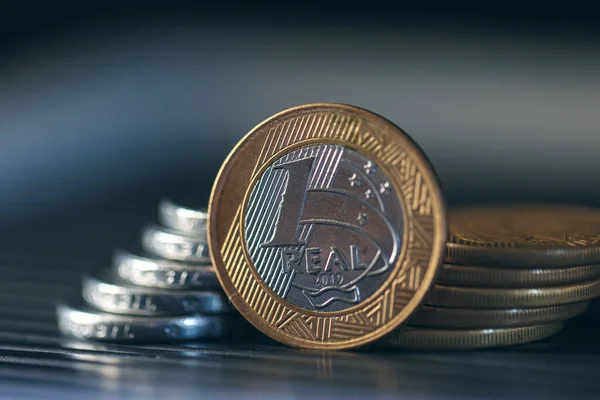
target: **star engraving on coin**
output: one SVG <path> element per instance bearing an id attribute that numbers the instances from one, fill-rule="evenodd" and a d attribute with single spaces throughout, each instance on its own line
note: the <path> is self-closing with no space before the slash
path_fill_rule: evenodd
<path id="1" fill-rule="evenodd" d="M 390 193 L 391 191 L 391 185 L 389 181 L 387 181 L 385 182 L 380 184 L 380 190 L 379 188 L 380 193 L 386 195 Z"/>
<path id="2" fill-rule="evenodd" d="M 364 225 L 368 222 L 368 214 L 364 213 L 359 213 L 358 218 L 357 216 L 357 220 L 359 224 L 359 225 L 363 226 Z"/>
<path id="3" fill-rule="evenodd" d="M 350 183 L 350 185 L 353 187 L 362 185 L 361 184 L 361 180 L 357 175 L 355 172 L 349 179 Z"/>
<path id="4" fill-rule="evenodd" d="M 365 173 L 368 174 L 375 174 L 377 170 L 375 165 L 373 162 L 369 161 L 362 167 L 365 169 Z"/>

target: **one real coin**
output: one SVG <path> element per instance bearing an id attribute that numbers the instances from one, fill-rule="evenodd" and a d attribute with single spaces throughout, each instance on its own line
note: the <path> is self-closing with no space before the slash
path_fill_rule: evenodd
<path id="1" fill-rule="evenodd" d="M 209 233 L 210 253 L 222 286 L 234 305 L 246 319 L 268 336 L 291 346 L 320 349 L 338 349 L 354 347 L 370 342 L 390 332 L 408 318 L 418 307 L 431 285 L 442 258 L 446 240 L 445 209 L 438 181 L 425 155 L 406 133 L 389 121 L 369 111 L 349 105 L 321 103 L 296 107 L 282 112 L 261 123 L 239 142 L 224 162 L 213 188 L 209 205 Z"/>

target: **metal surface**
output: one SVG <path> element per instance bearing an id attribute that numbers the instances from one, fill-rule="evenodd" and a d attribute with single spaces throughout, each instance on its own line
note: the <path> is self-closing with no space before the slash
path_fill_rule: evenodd
<path id="1" fill-rule="evenodd" d="M 421 150 L 403 130 L 379 115 L 355 106 L 330 103 L 316 103 L 291 108 L 268 118 L 253 129 L 237 144 L 226 159 L 214 184 L 209 205 L 210 222 L 208 232 L 212 259 L 224 290 L 242 315 L 265 334 L 288 345 L 316 349 L 342 349 L 366 344 L 388 333 L 403 322 L 420 304 L 430 287 L 442 259 L 447 234 L 445 208 L 439 183 L 431 165 Z M 272 236 L 256 241 L 256 235 L 264 233 L 265 225 L 272 229 Z M 385 199 L 379 202 L 374 189 Z M 356 257 L 352 269 L 352 253 Z M 276 180 L 271 188 L 270 177 Z M 273 247 L 270 255 L 264 250 Z M 278 218 L 272 213 L 279 209 Z M 284 158 L 291 153 L 291 161 Z"/>
<path id="2" fill-rule="evenodd" d="M 527 269 L 519 269 L 504 267 L 485 267 L 444 264 L 440 269 L 436 282 L 442 285 L 451 286 L 462 286 L 483 287 L 530 288 L 548 286 L 558 286 L 592 280 L 600 278 L 600 264 L 579 266 L 567 268 Z"/>
<path id="3" fill-rule="evenodd" d="M 220 289 L 220 285 L 217 278 L 215 270 L 211 264 L 204 265 L 193 263 L 180 262 L 167 260 L 161 258 L 146 254 L 138 249 L 129 251 L 122 250 L 116 251 L 113 260 L 113 267 L 116 273 L 125 281 L 135 285 L 160 288 L 183 289 Z"/>
<path id="4" fill-rule="evenodd" d="M 580 315 L 588 309 L 590 302 L 582 302 L 539 308 L 484 309 L 436 307 L 424 305 L 407 321 L 408 325 L 426 327 L 454 329 L 452 328 L 467 329 L 484 329 L 536 325 L 569 319 Z"/>
<path id="5" fill-rule="evenodd" d="M 521 288 L 517 289 L 505 288 L 491 288 L 457 287 L 436 285 L 425 300 L 425 304 L 443 307 L 476 308 L 500 308 L 523 307 L 542 307 L 590 300 L 600 296 L 600 281 L 593 281 L 565 286 L 536 288 Z"/>
<path id="6" fill-rule="evenodd" d="M 62 303 L 57 306 L 57 324 L 61 332 L 79 339 L 118 342 L 130 342 L 136 344 L 142 344 L 148 342 L 159 342 L 184 341 L 194 339 L 211 339 L 220 338 L 231 333 L 234 328 L 241 326 L 239 316 L 232 317 L 197 315 L 154 317 L 139 317 L 128 315 L 118 315 L 101 312 L 82 305 L 73 305 Z"/>
<path id="7" fill-rule="evenodd" d="M 168 228 L 193 235 L 197 235 L 206 236 L 207 223 L 208 219 L 208 214 L 206 208 L 198 209 L 192 209 L 176 203 L 170 200 L 164 199 L 159 203 L 159 221 Z"/>
<path id="8" fill-rule="evenodd" d="M 149 225 L 144 228 L 142 232 L 142 246 L 148 252 L 170 260 L 203 263 L 210 263 L 209 248 L 207 242 L 206 233 L 199 235 L 188 235 L 155 225 Z"/>
<path id="9" fill-rule="evenodd" d="M 82 297 L 89 304 L 103 311 L 122 314 L 153 316 L 162 315 L 180 315 L 192 313 L 213 314 L 219 314 L 230 313 L 234 310 L 224 294 L 219 290 L 212 291 L 204 290 L 174 290 L 136 286 L 122 282 L 113 271 L 108 270 L 94 276 L 84 276 L 82 283 Z"/>
<path id="10" fill-rule="evenodd" d="M 382 340 L 381 345 L 414 349 L 460 350 L 512 346 L 538 341 L 558 333 L 564 327 L 564 322 L 555 322 L 550 324 L 505 328 L 467 330 L 403 327 Z"/>
<path id="11" fill-rule="evenodd" d="M 570 205 L 560 205 L 552 206 L 539 204 L 537 205 L 507 205 L 492 207 L 468 208 L 451 212 L 448 216 L 449 232 L 445 261 L 451 264 L 498 266 L 532 268 L 570 267 L 600 262 L 600 209 Z"/>
<path id="12" fill-rule="evenodd" d="M 398 195 L 390 185 L 389 179 L 374 163 L 355 151 L 338 145 L 312 145 L 290 152 L 276 160 L 267 168 L 255 184 L 248 203 L 245 224 L 245 237 L 250 257 L 257 272 L 266 285 L 284 300 L 307 310 L 328 312 L 343 310 L 358 304 L 375 293 L 389 277 L 398 258 L 402 246 L 403 214 Z"/>

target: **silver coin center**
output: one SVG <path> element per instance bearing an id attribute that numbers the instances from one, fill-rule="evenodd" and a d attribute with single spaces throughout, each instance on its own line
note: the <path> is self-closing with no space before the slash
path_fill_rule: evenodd
<path id="1" fill-rule="evenodd" d="M 245 216 L 245 239 L 249 255 L 261 279 L 281 298 L 299 307 L 313 311 L 339 311 L 358 304 L 375 293 L 388 278 L 401 252 L 403 225 L 403 214 L 399 198 L 388 177 L 375 163 L 354 150 L 343 146 L 323 144 L 304 147 L 286 154 L 271 164 L 254 184 L 248 203 Z"/>

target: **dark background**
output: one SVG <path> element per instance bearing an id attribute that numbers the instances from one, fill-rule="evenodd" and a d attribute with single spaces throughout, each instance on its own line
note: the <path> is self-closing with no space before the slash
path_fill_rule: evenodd
<path id="1" fill-rule="evenodd" d="M 474 202 L 536 200 L 572 201 L 600 206 L 600 190 L 596 184 L 600 161 L 596 154 L 600 146 L 600 14 L 594 9 L 571 3 L 492 2 L 404 3 L 358 2 L 143 2 L 92 1 L 88 2 L 7 2 L 0 13 L 0 210 L 3 220 L 22 220 L 92 205 L 96 208 L 154 205 L 159 196 L 197 191 L 199 202 L 205 201 L 218 167 L 232 145 L 253 126 L 277 111 L 306 102 L 333 101 L 355 104 L 376 111 L 404 128 L 425 150 L 439 173 L 449 205 Z"/>
<path id="2" fill-rule="evenodd" d="M 598 395 L 598 333 L 592 330 L 597 316 L 571 328 L 566 344 L 496 352 L 379 354 L 364 352 L 313 355 L 277 347 L 238 346 L 201 349 L 162 348 L 146 350 L 66 344 L 56 333 L 53 312 L 55 301 L 78 291 L 80 273 L 106 266 L 114 249 L 137 239 L 140 226 L 154 219 L 160 197 L 191 198 L 198 204 L 206 203 L 215 174 L 230 148 L 257 123 L 280 110 L 303 103 L 327 101 L 350 103 L 370 109 L 401 125 L 424 149 L 439 174 L 449 205 L 514 201 L 565 201 L 600 206 L 600 13 L 575 2 L 442 2 L 438 4 L 395 2 L 180 2 L 85 1 L 81 2 L 0 2 L 0 316 L 0 383 L 10 397 L 72 398 L 166 398 L 187 398 L 197 393 L 228 398 L 363 397 L 521 398 L 581 397 Z"/>

